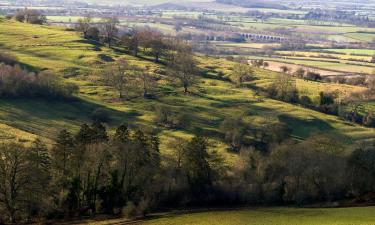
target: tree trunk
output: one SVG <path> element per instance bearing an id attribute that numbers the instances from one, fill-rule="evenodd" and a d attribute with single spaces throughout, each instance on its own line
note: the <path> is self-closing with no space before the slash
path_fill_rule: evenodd
<path id="1" fill-rule="evenodd" d="M 143 96 L 145 98 L 146 98 L 148 94 L 146 89 L 144 89 Z"/>

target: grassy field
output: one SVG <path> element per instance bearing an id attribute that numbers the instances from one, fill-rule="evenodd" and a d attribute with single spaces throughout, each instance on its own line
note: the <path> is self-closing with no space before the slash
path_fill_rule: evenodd
<path id="1" fill-rule="evenodd" d="M 123 122 L 130 122 L 134 126 L 145 126 L 156 130 L 161 138 L 163 152 L 169 152 L 165 145 L 171 137 L 191 137 L 198 129 L 212 139 L 213 145 L 227 157 L 228 161 L 233 162 L 238 156 L 226 151 L 226 145 L 221 142 L 221 134 L 218 127 L 225 117 L 233 115 L 242 115 L 245 120 L 255 128 L 265 123 L 284 122 L 293 128 L 292 136 L 298 138 L 306 138 L 311 134 L 317 132 L 324 132 L 333 134 L 349 143 L 362 140 L 375 139 L 374 129 L 369 129 L 342 121 L 335 117 L 293 105 L 265 98 L 260 100 L 251 89 L 239 88 L 222 78 L 219 74 L 229 75 L 234 65 L 231 61 L 198 56 L 199 66 L 207 74 L 198 81 L 191 95 L 184 95 L 180 89 L 172 90 L 162 79 L 158 93 L 158 100 L 148 100 L 140 97 L 129 101 L 117 101 L 115 92 L 111 88 L 99 85 L 95 81 L 97 77 L 95 68 L 110 59 L 123 58 L 133 64 L 144 66 L 149 65 L 151 73 L 165 67 L 154 63 L 150 60 L 137 58 L 82 40 L 79 35 L 59 27 L 38 26 L 6 21 L 1 21 L 0 26 L 0 49 L 10 52 L 17 56 L 22 64 L 34 70 L 48 69 L 70 81 L 80 85 L 80 91 L 75 102 L 51 102 L 39 99 L 0 99 L 0 126 L 5 128 L 0 133 L 0 138 L 12 141 L 15 137 L 24 142 L 30 141 L 38 135 L 48 140 L 54 139 L 58 131 L 64 128 L 74 131 L 78 129 L 82 122 L 91 123 L 90 115 L 96 108 L 103 108 L 111 112 L 112 122 L 108 124 L 109 129 Z M 157 104 L 169 105 L 172 109 L 188 112 L 192 117 L 192 125 L 189 129 L 181 130 L 169 129 L 157 126 L 154 121 L 155 114 L 153 108 Z M 303 93 L 313 97 L 318 95 L 318 91 L 325 90 L 355 90 L 350 86 L 330 85 L 321 83 L 298 81 L 298 85 Z M 260 69 L 256 69 L 257 80 L 252 83 L 262 87 L 266 85 L 278 74 Z"/>
<path id="2" fill-rule="evenodd" d="M 366 55 L 370 56 L 375 55 L 375 50 L 371 49 L 325 49 L 323 50 L 334 52 L 340 53 L 344 53 L 348 55 L 353 54 L 357 54 Z"/>
<path id="3" fill-rule="evenodd" d="M 249 56 L 248 59 L 261 59 L 280 62 L 294 64 L 303 66 L 307 66 L 313 68 L 332 71 L 346 73 L 355 73 L 368 74 L 372 74 L 375 68 L 373 64 L 364 62 L 355 62 L 347 60 L 320 58 L 298 57 L 289 56 L 285 57 L 273 57 L 253 56 Z"/>
<path id="4" fill-rule="evenodd" d="M 358 61 L 365 61 L 370 62 L 371 58 L 371 56 L 367 54 L 375 51 L 372 50 L 362 49 L 351 49 L 353 50 L 353 54 L 347 53 L 344 52 L 346 51 L 341 51 L 346 54 L 325 53 L 322 53 L 317 50 L 311 51 L 313 52 L 305 51 L 276 51 L 277 54 L 289 56 L 292 55 L 296 56 L 300 56 L 316 58 L 328 58 L 333 57 L 341 60 Z M 352 55 L 354 54 L 358 54 L 356 55 Z"/>
<path id="5" fill-rule="evenodd" d="M 153 225 L 238 225 L 242 224 L 251 225 L 371 225 L 375 224 L 375 207 L 361 207 L 359 208 L 333 208 L 329 209 L 313 208 L 257 208 L 227 211 L 215 211 L 188 213 L 173 213 L 157 215 L 148 219 L 135 222 L 130 222 L 124 219 L 119 219 L 103 221 L 90 221 L 81 224 L 103 225 L 124 224 Z"/>

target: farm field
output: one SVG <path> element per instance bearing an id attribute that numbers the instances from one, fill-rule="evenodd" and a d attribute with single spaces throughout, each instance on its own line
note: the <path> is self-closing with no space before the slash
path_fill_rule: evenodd
<path id="1" fill-rule="evenodd" d="M 340 54 L 319 52 L 319 50 L 307 51 L 277 51 L 274 53 L 287 56 L 311 57 L 314 58 L 341 59 L 339 60 L 357 61 L 370 62 L 372 57 L 371 58 L 372 54 L 368 54 L 372 52 L 371 50 L 363 49 L 352 49 L 354 53 L 347 53 L 343 52 Z"/>
<path id="2" fill-rule="evenodd" d="M 375 55 L 375 50 L 371 49 L 323 49 L 326 51 L 341 53 L 348 54 L 346 55 L 355 54 L 366 55 L 370 56 Z"/>
<path id="3" fill-rule="evenodd" d="M 349 61 L 342 60 L 340 61 L 328 59 L 311 58 L 305 57 L 300 58 L 298 57 L 272 57 L 252 56 L 248 56 L 249 59 L 262 59 L 271 61 L 275 61 L 283 63 L 286 63 L 298 65 L 305 66 L 317 69 L 345 73 L 351 73 L 372 74 L 375 67 L 372 65 L 361 62 L 357 62 L 353 63 Z"/>
<path id="4" fill-rule="evenodd" d="M 303 68 L 310 71 L 316 72 L 324 76 L 340 75 L 344 75 L 344 73 L 327 70 L 322 69 L 318 69 L 306 66 L 296 65 L 298 64 L 286 63 L 274 61 L 267 61 L 269 64 L 270 65 L 266 68 L 269 70 L 276 72 L 280 72 L 280 68 L 283 66 L 286 66 L 290 68 L 292 72 L 294 72 L 300 68 Z"/>
<path id="5" fill-rule="evenodd" d="M 361 207 L 357 208 L 328 208 L 324 209 L 318 208 L 258 208 L 234 210 L 222 211 L 194 212 L 190 213 L 169 213 L 156 215 L 148 219 L 138 221 L 132 223 L 125 219 L 118 219 L 103 221 L 90 221 L 80 224 L 104 225 L 125 224 L 154 225 L 188 225 L 192 224 L 197 225 L 237 225 L 241 224 L 254 225 L 371 225 L 375 223 L 375 219 L 373 215 L 375 212 L 375 207 Z"/>

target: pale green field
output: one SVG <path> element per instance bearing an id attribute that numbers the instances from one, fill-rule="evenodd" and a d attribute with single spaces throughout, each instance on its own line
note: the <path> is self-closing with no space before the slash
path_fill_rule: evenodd
<path id="1" fill-rule="evenodd" d="M 375 50 L 371 49 L 323 49 L 325 50 L 335 52 L 349 54 L 359 54 L 366 55 L 370 56 L 375 55 Z"/>
<path id="2" fill-rule="evenodd" d="M 374 41 L 375 37 L 375 33 L 348 33 L 343 36 L 345 36 L 356 40 L 362 42 L 370 42 Z"/>
<path id="3" fill-rule="evenodd" d="M 151 219 L 141 220 L 133 223 L 123 219 L 119 219 L 103 221 L 90 221 L 81 224 L 103 225 L 126 224 L 151 225 L 375 225 L 375 207 L 360 207 L 358 208 L 328 208 L 324 209 L 318 208 L 259 208 L 223 211 L 216 211 L 189 213 L 173 213 L 156 215 Z"/>
<path id="4" fill-rule="evenodd" d="M 375 68 L 373 64 L 361 62 L 353 62 L 346 60 L 340 60 L 321 58 L 295 57 L 285 57 L 273 58 L 267 57 L 249 56 L 250 59 L 257 59 L 261 58 L 261 59 L 281 62 L 290 63 L 298 65 L 307 66 L 314 68 L 340 72 L 349 73 L 357 73 L 372 74 Z"/>
<path id="5" fill-rule="evenodd" d="M 318 57 L 323 56 L 328 58 L 329 57 L 333 57 L 344 60 L 364 60 L 369 62 L 370 61 L 372 57 L 370 56 L 363 56 L 347 54 L 342 54 L 326 53 L 318 52 L 312 51 L 314 52 L 302 51 L 277 51 L 275 52 L 281 55 L 285 55 L 288 56 L 292 55 L 296 56 L 303 55 L 306 57 L 314 57 L 311 59 L 315 59 Z M 357 54 L 361 54 L 365 55 L 365 54 L 361 52 L 373 51 L 372 50 L 360 49 L 353 49 L 353 53 Z M 332 59 L 335 60 L 337 59 Z"/>
<path id="6" fill-rule="evenodd" d="M 262 49 L 266 47 L 278 47 L 281 45 L 277 43 L 238 43 L 220 42 L 214 42 L 215 45 L 220 47 L 232 47 L 243 48 L 258 49 Z"/>

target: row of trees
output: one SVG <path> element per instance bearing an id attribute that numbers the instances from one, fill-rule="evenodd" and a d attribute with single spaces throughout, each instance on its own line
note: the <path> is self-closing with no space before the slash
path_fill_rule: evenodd
<path id="1" fill-rule="evenodd" d="M 195 206 L 224 204 L 228 206 L 232 204 L 287 204 L 294 203 L 301 204 L 336 201 L 349 197 L 355 198 L 374 191 L 375 177 L 375 146 L 373 142 L 358 146 L 348 155 L 346 146 L 327 134 L 316 134 L 303 141 L 290 140 L 284 137 L 273 143 L 267 151 L 260 151 L 256 148 L 243 146 L 239 151 L 239 161 L 233 166 L 229 167 L 221 156 L 215 150 L 208 139 L 198 135 L 190 140 L 174 139 L 167 143 L 170 155 L 160 154 L 158 136 L 138 130 L 130 130 L 124 125 L 118 127 L 113 135 L 109 135 L 102 124 L 95 123 L 90 126 L 83 124 L 78 132 L 73 135 L 65 129 L 61 131 L 53 147 L 49 149 L 41 140 L 36 140 L 28 147 L 15 143 L 1 143 L 0 148 L 0 217 L 3 222 L 39 221 L 47 219 L 67 218 L 102 213 L 113 215 L 142 216 L 151 211 L 162 207 L 183 206 Z M 236 125 L 243 123 L 236 119 L 227 119 L 223 127 L 233 130 Z M 227 132 L 226 138 L 233 139 Z"/>
<path id="2" fill-rule="evenodd" d="M 147 97 L 152 97 L 157 88 L 160 77 L 154 73 L 151 73 L 149 67 L 141 67 L 130 64 L 128 61 L 121 59 L 111 63 L 107 63 L 101 70 L 99 70 L 101 78 L 105 85 L 113 87 L 118 93 L 120 98 L 129 99 L 131 95 Z M 185 94 L 189 93 L 189 88 L 193 85 L 196 80 L 198 73 L 197 64 L 194 58 L 191 48 L 186 44 L 177 40 L 174 40 L 175 46 L 168 55 L 166 72 L 162 72 L 172 84 L 183 88 Z"/>
<path id="3" fill-rule="evenodd" d="M 91 126 L 83 124 L 78 132 L 74 135 L 65 130 L 61 131 L 52 149 L 48 149 L 44 143 L 38 139 L 29 147 L 14 143 L 4 143 L 0 145 L 0 217 L 3 221 L 18 222 L 25 220 L 33 220 L 45 218 L 63 218 L 84 215 L 94 215 L 98 213 L 115 214 L 126 213 L 129 217 L 137 215 L 143 215 L 150 209 L 156 206 L 166 204 L 170 198 L 175 198 L 178 191 L 171 186 L 184 182 L 184 185 L 180 191 L 184 193 L 188 201 L 198 200 L 207 193 L 213 176 L 208 160 L 207 143 L 204 138 L 196 137 L 190 141 L 178 146 L 183 153 L 176 158 L 165 159 L 168 163 L 166 167 L 161 167 L 161 158 L 158 137 L 138 130 L 129 130 L 126 125 L 119 126 L 113 136 L 108 135 L 105 127 L 99 123 L 95 123 Z"/>
<path id="4" fill-rule="evenodd" d="M 23 69 L 18 65 L 12 66 L 10 65 L 0 64 L 0 97 L 35 97 L 58 98 L 71 98 L 78 90 L 78 86 L 73 84 L 64 82 L 55 75 L 47 71 L 45 71 L 38 73 L 29 72 Z"/>
<path id="5" fill-rule="evenodd" d="M 129 52 L 135 56 L 138 56 L 138 54 L 142 49 L 144 53 L 153 56 L 155 60 L 155 62 L 159 62 L 159 60 L 171 47 L 170 43 L 165 39 L 161 32 L 152 29 L 148 27 L 140 28 L 125 28 L 120 33 L 119 27 L 120 23 L 117 17 L 102 18 L 99 22 L 94 22 L 90 16 L 87 16 L 78 20 L 76 26 L 76 30 L 82 32 L 84 38 L 88 39 L 101 40 L 109 45 L 107 46 L 110 47 L 114 44 L 125 47 Z"/>
<path id="6" fill-rule="evenodd" d="M 103 40 L 103 42 L 107 43 L 109 48 L 114 43 L 117 41 L 117 36 L 119 31 L 118 27 L 120 22 L 119 21 L 117 17 L 111 17 L 103 18 L 98 22 L 94 22 L 92 18 L 93 17 L 87 16 L 86 17 L 78 19 L 75 28 L 77 31 L 82 32 L 84 38 L 88 39 L 97 40 L 95 41 Z"/>

